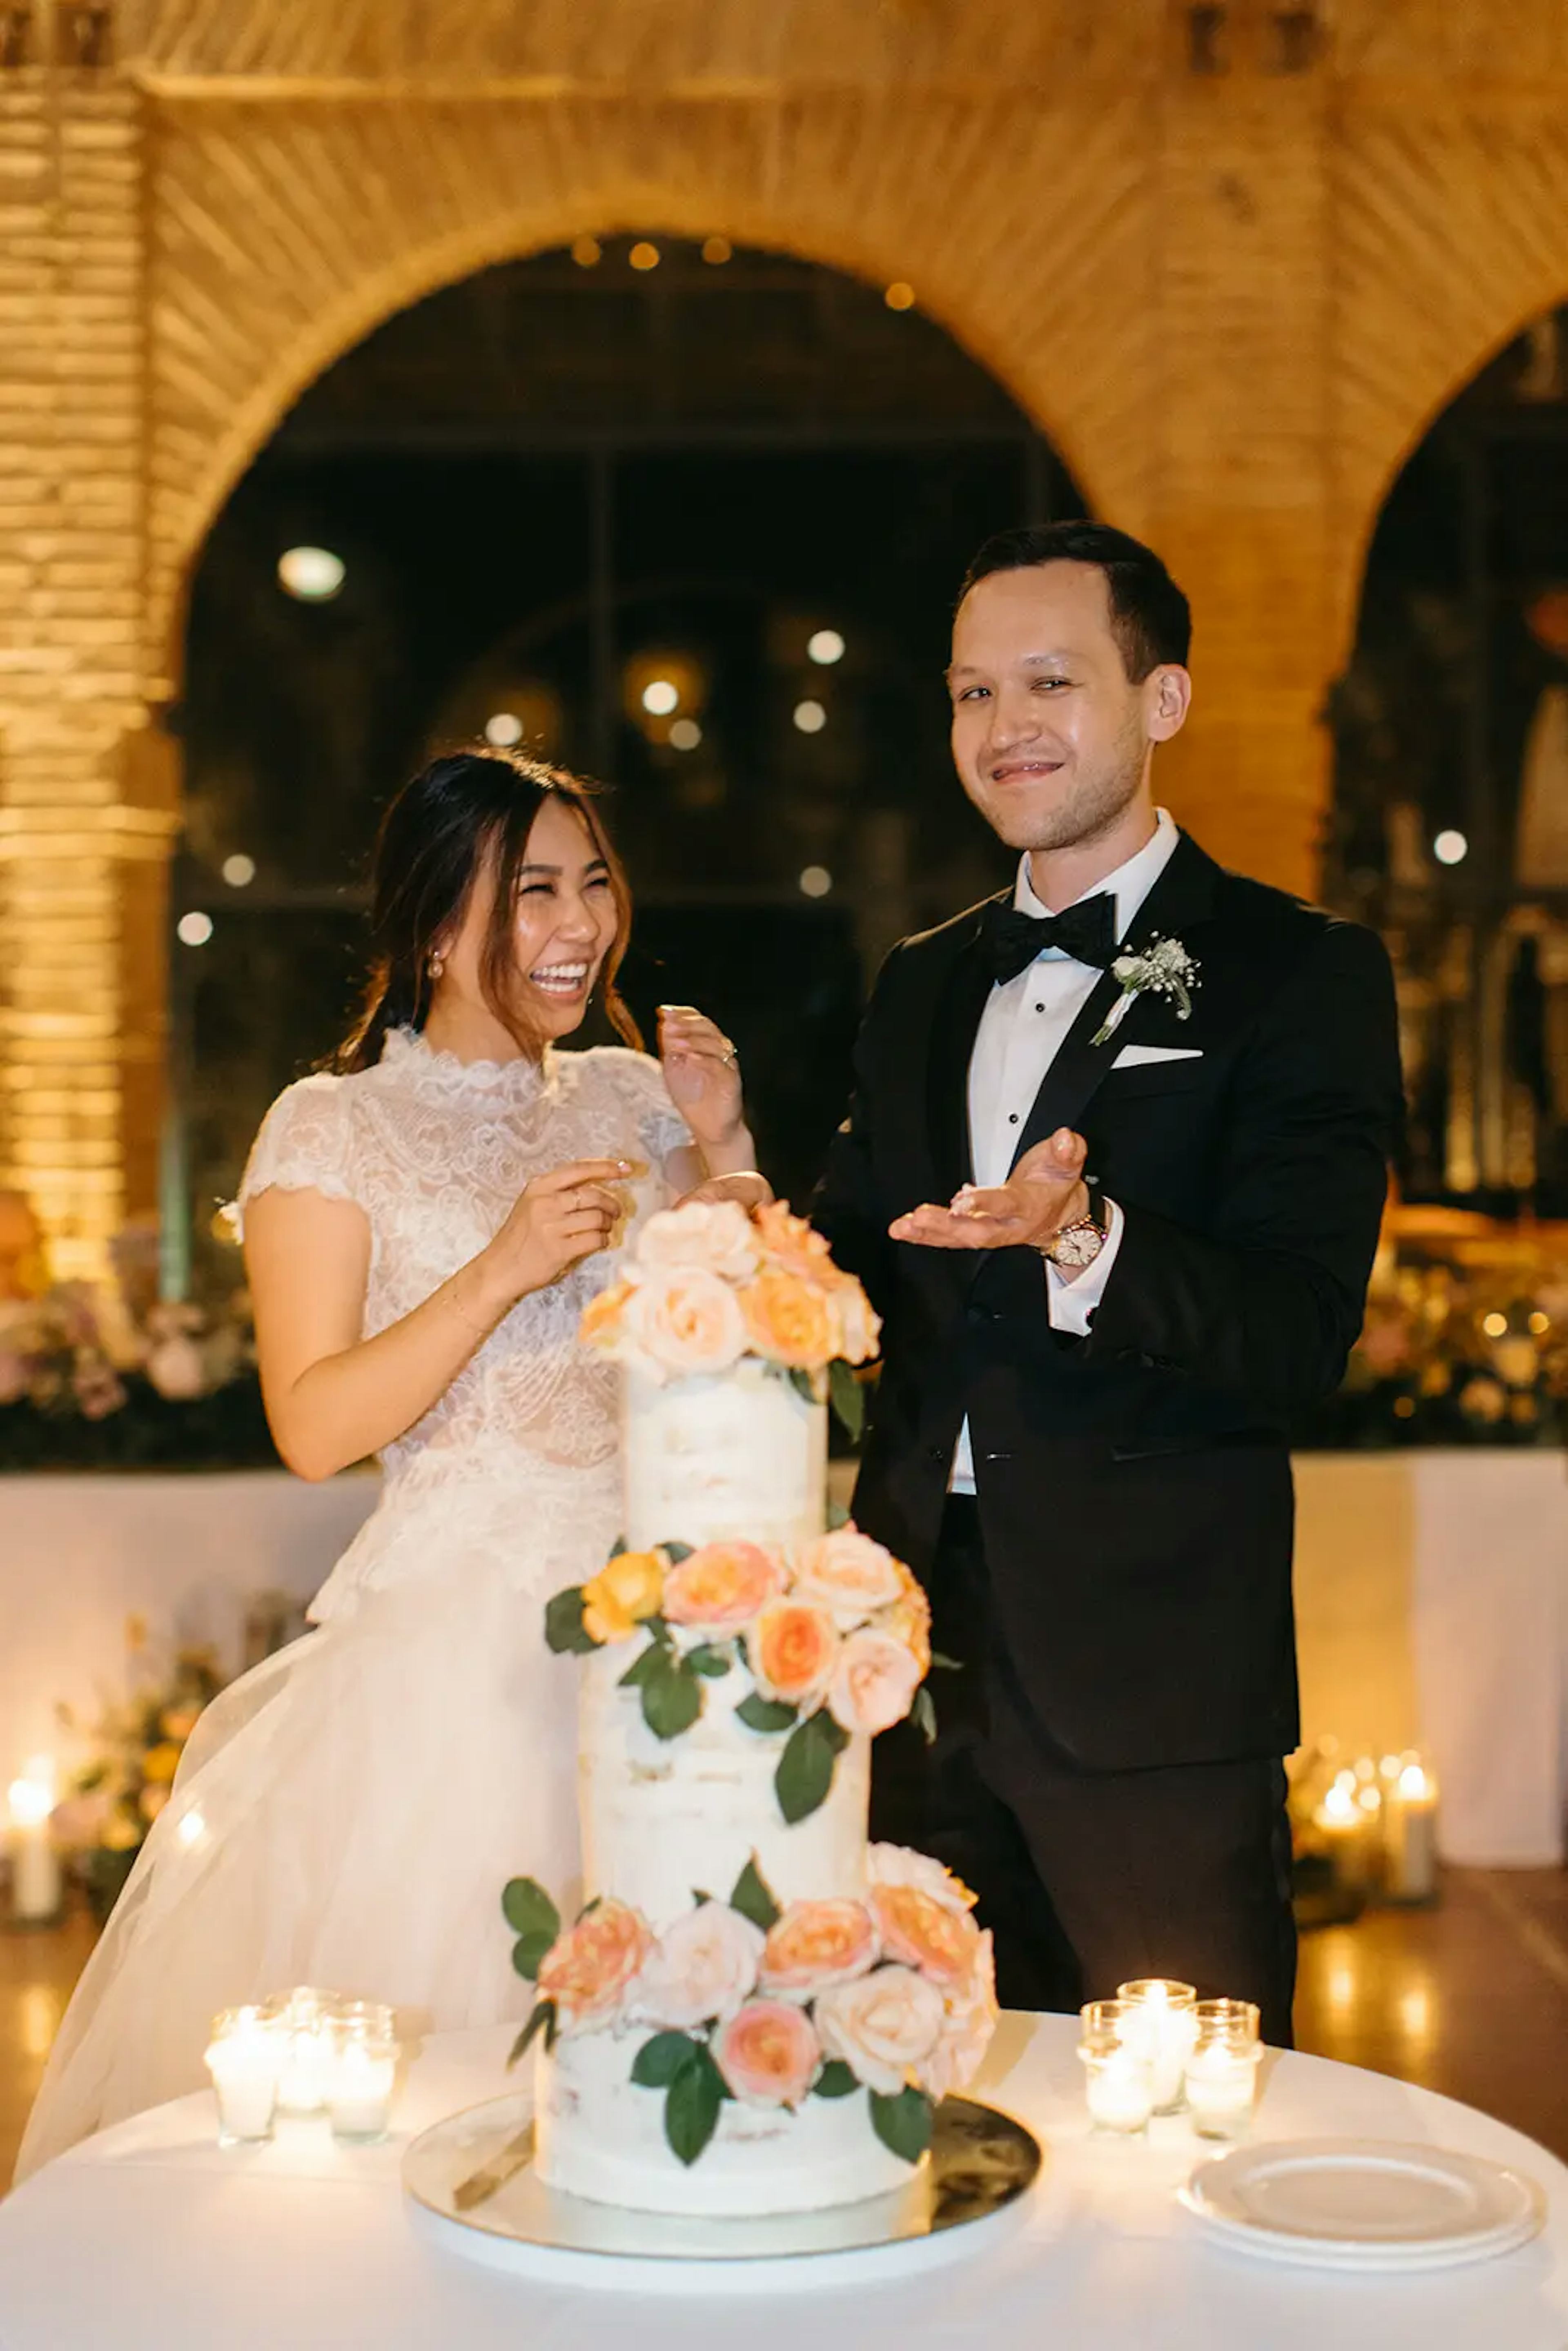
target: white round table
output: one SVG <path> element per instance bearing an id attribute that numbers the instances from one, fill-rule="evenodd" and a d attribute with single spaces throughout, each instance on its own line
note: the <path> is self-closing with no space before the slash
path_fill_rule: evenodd
<path id="1" fill-rule="evenodd" d="M 1447 2147 L 1509 2162 L 1531 2173 L 1548 2195 L 1544 2236 L 1502 2259 L 1424 2276 L 1369 2277 L 1281 2267 L 1218 2248 L 1176 2200 L 1175 2190 L 1209 2147 L 1179 2117 L 1155 2123 L 1145 2144 L 1089 2137 L 1071 2019 L 1008 2015 L 976 2093 L 1020 2115 L 1047 2144 L 1046 2170 L 1018 2225 L 977 2230 L 972 2255 L 905 2280 L 768 2294 L 628 2295 L 528 2283 L 455 2256 L 417 2231 L 400 2190 L 399 2168 L 406 2139 L 453 2111 L 503 2094 L 508 2031 L 444 2036 L 427 2043 L 412 2066 L 391 2142 L 369 2150 L 336 2147 L 324 2122 L 285 2124 L 270 2147 L 220 2151 L 210 2095 L 166 2105 L 82 2144 L 0 2204 L 0 2346 L 8 2351 L 429 2351 L 447 2344 L 476 2351 L 877 2351 L 1048 2344 L 1058 2351 L 1561 2351 L 1568 2338 L 1568 2170 L 1542 2148 L 1470 2108 L 1367 2072 L 1292 2054 L 1269 2057 L 1254 2138 L 1362 2136 Z"/>

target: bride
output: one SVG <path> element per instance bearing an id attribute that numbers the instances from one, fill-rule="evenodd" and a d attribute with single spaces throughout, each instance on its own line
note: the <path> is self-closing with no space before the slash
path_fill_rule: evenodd
<path id="1" fill-rule="evenodd" d="M 18 2179 L 93 2129 L 202 2085 L 205 2031 L 215 2011 L 309 1981 L 394 2004 L 440 2030 L 490 2024 L 516 2012 L 517 1991 L 497 1897 L 509 1876 L 566 1886 L 577 1873 L 572 1676 L 543 1646 L 542 1601 L 601 1564 L 616 1534 L 619 1481 L 613 1367 L 574 1343 L 582 1307 L 613 1275 L 612 1249 L 654 1208 L 706 1181 L 744 1196 L 754 1158 L 733 1050 L 709 1020 L 684 1007 L 661 1012 L 662 1066 L 643 1055 L 614 985 L 631 914 L 624 882 L 596 811 L 575 778 L 509 754 L 477 750 L 436 760 L 392 802 L 378 841 L 372 903 L 375 962 L 366 1008 L 336 1067 L 287 1088 L 266 1117 L 240 1190 L 264 1393 L 279 1451 L 297 1473 L 318 1479 L 377 1453 L 385 1472 L 378 1507 L 311 1604 L 316 1630 L 234 1684 L 207 1711 L 65 2019 L 23 2142 Z M 580 1024 L 595 993 L 630 1049 L 555 1050 Z"/>

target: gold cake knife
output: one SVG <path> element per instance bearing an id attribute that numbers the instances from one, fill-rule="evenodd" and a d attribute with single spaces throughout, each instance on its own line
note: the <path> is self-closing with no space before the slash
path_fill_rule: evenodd
<path id="1" fill-rule="evenodd" d="M 534 2126 L 531 2120 L 492 2158 L 454 2189 L 453 2206 L 457 2212 L 469 2212 L 493 2196 L 533 2158 L 535 2136 Z"/>

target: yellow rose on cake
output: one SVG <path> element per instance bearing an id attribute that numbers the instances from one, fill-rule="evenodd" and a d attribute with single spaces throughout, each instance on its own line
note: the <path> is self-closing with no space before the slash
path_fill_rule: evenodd
<path id="1" fill-rule="evenodd" d="M 656 1552 L 621 1552 L 582 1587 L 584 1630 L 601 1646 L 629 1638 L 636 1625 L 659 1612 L 664 1594 L 665 1562 Z"/>

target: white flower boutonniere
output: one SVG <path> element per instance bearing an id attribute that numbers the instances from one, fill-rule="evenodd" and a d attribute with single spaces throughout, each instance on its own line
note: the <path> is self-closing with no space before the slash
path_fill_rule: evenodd
<path id="1" fill-rule="evenodd" d="M 1137 997 L 1148 991 L 1174 998 L 1180 1020 L 1191 1018 L 1191 993 L 1199 985 L 1197 966 L 1178 939 L 1166 938 L 1155 941 L 1143 954 L 1119 956 L 1110 967 L 1123 991 L 1091 1043 L 1097 1048 L 1112 1037 Z"/>

